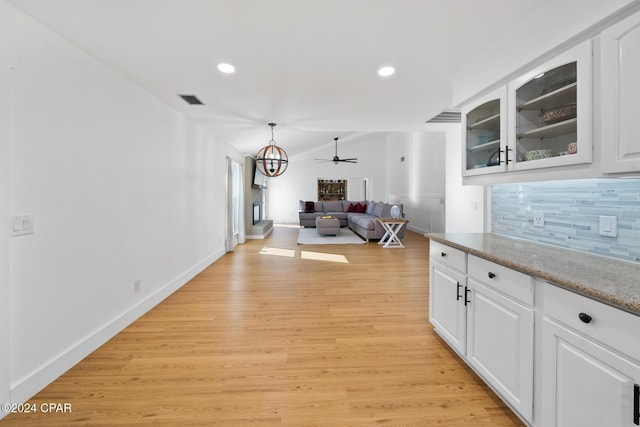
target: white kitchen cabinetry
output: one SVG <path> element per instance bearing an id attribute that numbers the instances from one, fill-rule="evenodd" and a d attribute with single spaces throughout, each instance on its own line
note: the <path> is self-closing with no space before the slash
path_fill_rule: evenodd
<path id="1" fill-rule="evenodd" d="M 534 323 L 533 302 L 533 282 L 531 277 L 431 240 L 430 255 L 430 320 L 438 334 L 443 337 L 486 382 L 525 420 L 531 423 L 533 403 L 533 330 Z"/>
<path id="2" fill-rule="evenodd" d="M 462 171 L 464 177 L 495 173 L 520 171 L 592 163 L 592 64 L 592 43 L 587 40 L 540 65 L 491 93 L 462 108 L 463 147 L 462 152 Z"/>
<path id="3" fill-rule="evenodd" d="M 529 276 L 474 256 L 468 255 L 468 286 L 470 293 L 467 308 L 467 347 L 466 358 L 479 374 L 527 421 L 531 421 L 533 408 L 533 372 L 534 336 L 533 279 Z"/>
<path id="4" fill-rule="evenodd" d="M 568 50 L 509 83 L 508 88 L 508 101 L 509 145 L 510 149 L 508 169 L 513 171 L 587 163 L 592 162 L 592 54 L 591 41 L 586 41 Z"/>
<path id="5" fill-rule="evenodd" d="M 464 107 L 461 112 L 463 135 L 463 176 L 469 176 L 506 171 L 505 153 L 507 142 L 507 128 L 506 124 L 507 102 L 507 96 L 506 87 L 503 87 Z"/>
<path id="6" fill-rule="evenodd" d="M 640 318 L 549 284 L 543 284 L 542 289 L 543 324 L 542 383 L 542 419 L 539 424 L 546 427 L 563 426 L 627 426 L 640 425 L 640 341 L 637 334 L 640 329 Z"/>
<path id="7" fill-rule="evenodd" d="M 430 299 L 429 320 L 439 332 L 440 336 L 448 342 L 459 354 L 464 355 L 466 351 L 466 308 L 464 304 L 464 289 L 466 289 L 466 253 L 450 247 L 432 241 L 430 247 L 430 282 L 429 295 Z"/>
<path id="8" fill-rule="evenodd" d="M 636 13 L 603 31 L 601 37 L 602 53 L 602 168 L 604 173 L 615 173 L 640 171 L 640 121 L 638 117 L 640 113 L 640 81 L 638 77 L 640 73 L 640 13 Z"/>

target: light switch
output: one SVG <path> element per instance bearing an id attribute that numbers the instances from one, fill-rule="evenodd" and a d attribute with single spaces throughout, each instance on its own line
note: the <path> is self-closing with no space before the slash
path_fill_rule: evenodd
<path id="1" fill-rule="evenodd" d="M 34 215 L 23 215 L 21 216 L 13 216 L 11 219 L 12 226 L 11 229 L 11 236 L 19 236 L 33 234 L 34 230 Z"/>
<path id="2" fill-rule="evenodd" d="M 617 237 L 617 216 L 599 216 L 599 234 L 603 236 L 610 237 Z"/>

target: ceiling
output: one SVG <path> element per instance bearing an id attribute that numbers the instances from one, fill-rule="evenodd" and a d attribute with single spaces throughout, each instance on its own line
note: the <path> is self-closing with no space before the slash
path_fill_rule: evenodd
<path id="1" fill-rule="evenodd" d="M 537 0 L 146 0 L 8 0 L 15 6 L 173 108 L 215 132 L 218 139 L 231 143 L 244 153 L 254 154 L 271 139 L 267 122 L 276 122 L 275 139 L 292 156 L 313 148 L 332 145 L 334 137 L 347 138 L 354 133 L 380 131 L 419 131 L 427 128 L 424 122 L 451 105 L 451 84 L 454 75 L 515 27 L 544 2 Z M 204 102 L 204 106 L 186 104 L 177 94 L 193 94 Z M 229 75 L 221 74 L 216 67 L 222 61 L 236 66 L 236 73 Z M 377 69 L 385 65 L 395 66 L 396 74 L 385 78 L 378 76 Z"/>

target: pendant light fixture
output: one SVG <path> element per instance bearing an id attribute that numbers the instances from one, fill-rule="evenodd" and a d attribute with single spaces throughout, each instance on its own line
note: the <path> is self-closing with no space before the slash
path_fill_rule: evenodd
<path id="1" fill-rule="evenodd" d="M 271 139 L 268 145 L 259 150 L 256 156 L 256 167 L 262 174 L 268 177 L 275 177 L 284 173 L 288 165 L 288 157 L 285 151 L 281 148 L 277 146 L 274 137 L 274 131 L 275 123 L 270 123 L 268 124 L 271 128 Z"/>

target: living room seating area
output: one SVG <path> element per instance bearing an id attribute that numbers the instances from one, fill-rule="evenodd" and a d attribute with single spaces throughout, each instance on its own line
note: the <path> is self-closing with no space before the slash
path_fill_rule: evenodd
<path id="1" fill-rule="evenodd" d="M 332 216 L 336 218 L 340 221 L 340 227 L 348 227 L 366 240 L 379 240 L 384 236 L 385 230 L 376 219 L 381 218 L 390 218 L 392 205 L 384 202 L 366 201 L 350 201 L 346 200 L 334 201 L 301 201 L 299 207 L 299 219 L 301 227 L 316 227 L 316 218 L 322 216 Z M 398 237 L 403 238 L 406 224 L 404 224 L 398 233 Z M 402 216 L 403 206 L 398 205 Z"/>

